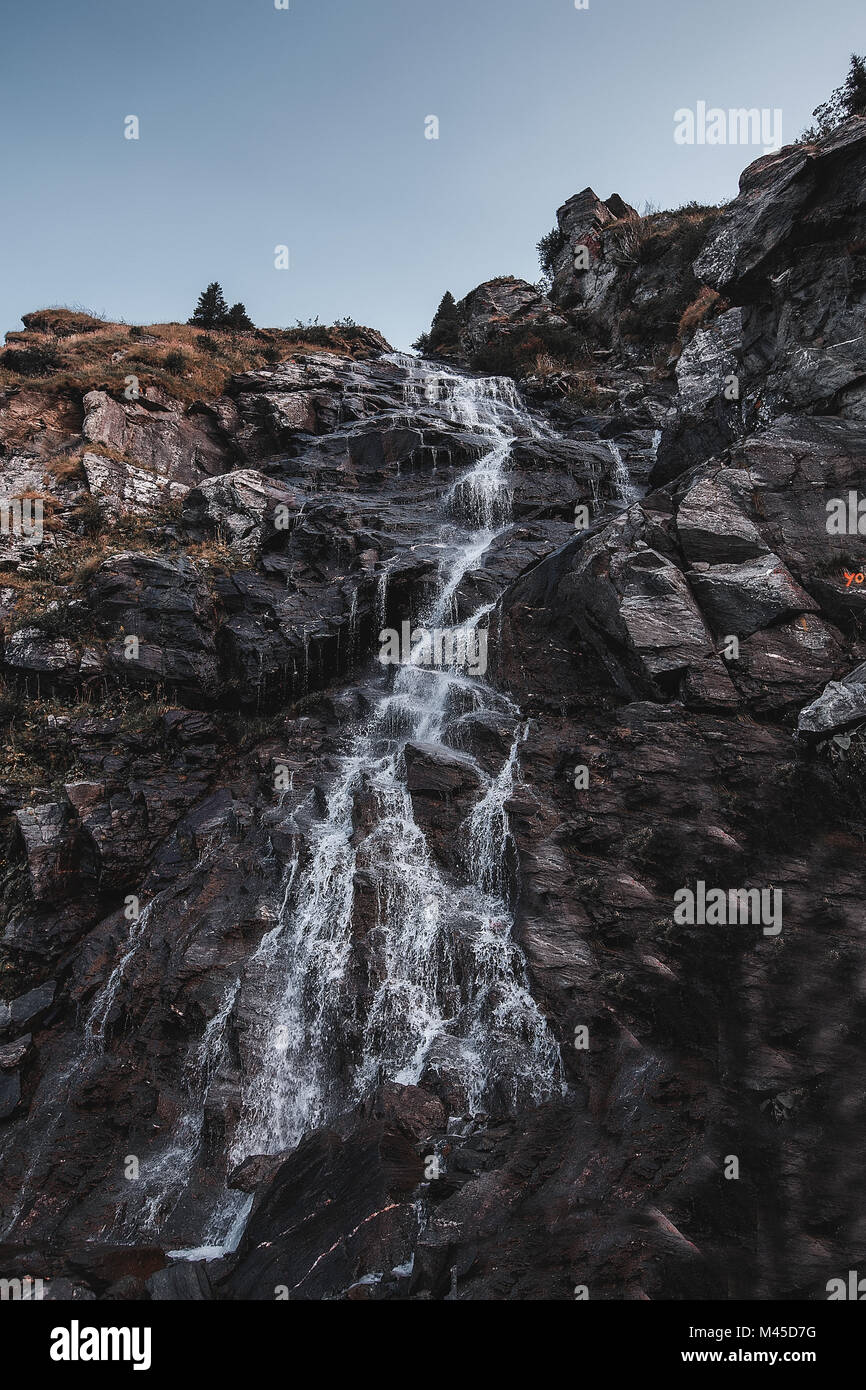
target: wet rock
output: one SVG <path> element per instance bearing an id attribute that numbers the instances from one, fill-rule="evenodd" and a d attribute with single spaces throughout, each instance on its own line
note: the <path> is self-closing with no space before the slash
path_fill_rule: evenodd
<path id="1" fill-rule="evenodd" d="M 723 393 L 725 386 L 738 373 L 742 330 L 742 310 L 732 309 L 720 315 L 704 328 L 699 329 L 683 350 L 676 364 L 678 395 L 678 408 L 683 415 L 698 416 L 705 406 Z"/>
<path id="2" fill-rule="evenodd" d="M 284 1153 L 273 1155 L 250 1155 L 228 1175 L 227 1186 L 232 1189 L 250 1193 L 254 1192 L 265 1183 L 269 1183 L 289 1155 Z"/>
<path id="3" fill-rule="evenodd" d="M 817 615 L 805 614 L 795 619 L 756 633 L 740 642 L 738 659 L 728 664 L 728 670 L 735 685 L 757 712 L 782 711 L 801 706 L 803 698 L 809 695 L 822 680 L 828 680 L 844 661 L 844 643 L 839 632 Z"/>
<path id="4" fill-rule="evenodd" d="M 206 481 L 190 493 L 184 506 L 184 518 L 189 524 L 223 536 L 236 550 L 239 556 L 252 557 L 260 549 L 265 533 L 288 530 L 302 505 L 296 494 L 275 484 L 253 469 L 243 469 Z"/>
<path id="5" fill-rule="evenodd" d="M 54 1000 L 56 985 L 53 979 L 14 999 L 8 1004 L 0 1004 L 0 1032 L 6 1031 L 12 1028 L 18 1029 L 38 1022 L 43 1014 L 47 1012 Z"/>
<path id="6" fill-rule="evenodd" d="M 722 480 L 726 477 L 723 471 L 715 476 L 699 478 L 679 503 L 676 515 L 677 535 L 686 556 L 691 563 L 705 562 L 709 564 L 734 563 L 754 559 L 769 551 L 755 523 L 740 504 L 740 497 Z"/>
<path id="7" fill-rule="evenodd" d="M 866 121 L 854 116 L 817 143 L 788 146 L 751 164 L 741 176 L 739 197 L 729 204 L 695 263 L 695 273 L 743 309 L 743 368 L 750 408 L 763 413 L 816 408 L 864 419 L 863 377 L 866 370 L 866 341 L 862 333 L 863 291 L 864 180 L 866 176 Z"/>
<path id="8" fill-rule="evenodd" d="M 212 598 L 201 575 L 184 559 L 176 561 L 128 552 L 106 559 L 94 581 L 91 599 L 93 617 L 99 631 L 112 640 L 108 653 L 113 671 L 133 684 L 152 684 L 159 682 L 181 687 L 209 698 L 218 690 L 218 667 L 214 636 L 216 624 Z"/>
<path id="9" fill-rule="evenodd" d="M 154 1273 L 144 1283 L 150 1299 L 156 1301 L 207 1301 L 213 1296 L 207 1263 L 200 1261 L 183 1261 L 169 1265 L 165 1268 Z"/>
<path id="10" fill-rule="evenodd" d="M 483 776 L 471 756 L 434 745 L 412 741 L 407 744 L 404 751 L 408 788 L 418 824 L 423 827 L 440 861 L 453 866 L 464 850 L 457 832 L 474 804 L 483 793 Z"/>
<path id="11" fill-rule="evenodd" d="M 429 1124 L 440 1119 L 441 1111 L 427 1100 L 419 1114 L 412 1100 L 413 1119 L 390 1103 L 385 1114 L 361 1116 L 345 1139 L 326 1129 L 309 1134 L 279 1169 L 259 1199 L 238 1252 L 238 1262 L 222 1284 L 225 1296 L 238 1298 L 286 1298 L 292 1301 L 320 1298 L 326 1290 L 346 1290 L 370 1273 L 386 1271 L 405 1263 L 417 1219 L 410 1198 L 424 1176 L 424 1160 L 419 1148 Z"/>
<path id="12" fill-rule="evenodd" d="M 406 744 L 404 755 L 406 762 L 408 778 L 407 784 L 411 792 L 430 797 L 442 797 L 457 796 L 479 785 L 480 779 L 478 769 L 471 757 L 445 749 L 440 744 L 428 744 L 412 741 Z"/>
<path id="13" fill-rule="evenodd" d="M 96 1295 L 92 1290 L 83 1285 L 74 1283 L 70 1279 L 54 1278 L 45 1282 L 43 1293 L 43 1301 L 56 1301 L 60 1302 L 81 1301 L 96 1301 Z"/>
<path id="14" fill-rule="evenodd" d="M 146 1301 L 149 1296 L 146 1281 L 139 1277 L 132 1275 L 126 1275 L 109 1285 L 100 1296 L 103 1301 Z"/>
<path id="15" fill-rule="evenodd" d="M 3 646 L 3 663 L 9 670 L 27 675 L 73 678 L 78 671 L 79 661 L 75 648 L 67 638 L 51 637 L 35 626 L 19 628 L 6 639 Z"/>
<path id="16" fill-rule="evenodd" d="M 0 1120 L 5 1120 L 13 1114 L 19 1104 L 21 1097 L 20 1077 L 18 1071 L 4 1071 L 0 1078 Z"/>

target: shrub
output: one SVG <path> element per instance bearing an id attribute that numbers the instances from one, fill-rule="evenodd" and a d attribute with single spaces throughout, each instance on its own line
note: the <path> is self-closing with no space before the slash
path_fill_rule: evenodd
<path id="1" fill-rule="evenodd" d="M 672 344 L 676 338 L 679 324 L 694 292 L 692 287 L 687 286 L 673 289 L 631 306 L 622 316 L 622 330 L 625 335 L 645 346 L 661 343 Z"/>
<path id="2" fill-rule="evenodd" d="M 554 324 L 534 323 L 491 339 L 474 354 L 471 362 L 472 370 L 498 375 L 519 376 L 526 375 L 540 356 L 545 356 L 567 369 L 586 358 L 588 346 L 585 338 L 573 328 L 561 327 Z"/>
<path id="3" fill-rule="evenodd" d="M 172 375 L 179 376 L 183 375 L 187 367 L 187 360 L 185 354 L 178 350 L 173 350 L 166 354 L 162 364 L 165 370 Z"/>
<path id="4" fill-rule="evenodd" d="M 41 377 L 49 374 L 60 366 L 61 360 L 56 347 L 49 343 L 22 348 L 8 348 L 0 361 L 3 367 L 22 376 L 31 377 Z"/>
<path id="5" fill-rule="evenodd" d="M 605 251 L 610 260 L 620 266 L 637 266 L 644 257 L 643 251 L 648 238 L 647 221 L 639 217 L 628 217 L 605 233 Z"/>
<path id="6" fill-rule="evenodd" d="M 317 317 L 305 325 L 301 320 L 297 320 L 294 328 L 287 329 L 285 334 L 287 342 L 294 343 L 302 342 L 315 346 L 330 346 L 332 342 L 332 331 L 327 327 L 318 323 Z"/>
<path id="7" fill-rule="evenodd" d="M 556 260 L 564 248 L 567 240 L 558 225 L 536 243 L 540 267 L 547 282 L 553 279 Z"/>

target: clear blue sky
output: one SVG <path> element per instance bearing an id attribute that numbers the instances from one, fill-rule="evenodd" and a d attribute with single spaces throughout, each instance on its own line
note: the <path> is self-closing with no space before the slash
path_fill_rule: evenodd
<path id="1" fill-rule="evenodd" d="M 673 112 L 697 104 L 783 108 L 785 142 L 799 134 L 815 105 L 843 80 L 851 51 L 866 51 L 864 0 L 591 0 L 588 11 L 576 11 L 573 0 L 291 0 L 288 12 L 257 0 L 5 0 L 0 56 L 1 332 L 20 327 L 20 314 L 52 303 L 78 304 L 134 323 L 186 319 L 206 281 L 219 279 L 230 302 L 242 300 L 258 324 L 282 326 L 318 315 L 323 323 L 345 314 L 379 329 L 403 348 L 427 325 L 446 287 L 459 298 L 480 281 L 506 272 L 537 280 L 536 241 L 553 225 L 556 206 L 589 184 L 604 198 L 615 190 L 635 205 L 674 206 L 693 198 L 713 202 L 734 195 L 740 170 L 762 150 L 732 146 L 678 146 L 673 139 Z M 275 244 L 290 246 L 291 269 L 279 272 L 273 265 Z M 123 139 L 124 117 L 140 117 L 140 140 Z M 439 116 L 440 139 L 425 140 L 424 119 Z"/>

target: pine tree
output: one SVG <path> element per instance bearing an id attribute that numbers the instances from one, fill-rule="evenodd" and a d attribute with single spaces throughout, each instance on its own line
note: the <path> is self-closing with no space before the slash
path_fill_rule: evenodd
<path id="1" fill-rule="evenodd" d="M 238 302 L 231 307 L 225 318 L 225 326 L 233 331 L 253 331 L 256 327 L 247 314 L 244 303 Z"/>
<path id="2" fill-rule="evenodd" d="M 454 355 L 459 351 L 459 335 L 461 324 L 460 310 L 450 291 L 446 291 L 434 316 L 429 333 L 422 333 L 412 346 L 423 355 L 432 354 Z"/>
<path id="3" fill-rule="evenodd" d="M 815 123 L 800 136 L 801 142 L 811 143 L 829 134 L 847 119 L 854 116 L 866 116 L 866 58 L 852 53 L 846 82 L 833 91 L 828 101 L 817 107 L 813 112 Z"/>
<path id="4" fill-rule="evenodd" d="M 229 313 L 229 309 L 221 287 L 218 282 L 213 282 L 201 293 L 192 317 L 188 320 L 189 324 L 206 329 L 210 329 L 224 326 Z"/>
<path id="5" fill-rule="evenodd" d="M 548 286 L 552 283 L 556 260 L 566 244 L 566 239 L 558 225 L 537 243 L 537 251 L 544 281 Z"/>

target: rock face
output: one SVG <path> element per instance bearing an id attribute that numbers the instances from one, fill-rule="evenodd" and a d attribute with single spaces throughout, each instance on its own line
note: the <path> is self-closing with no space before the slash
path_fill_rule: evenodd
<path id="1" fill-rule="evenodd" d="M 654 478 L 664 482 L 690 464 L 786 412 L 827 414 L 862 421 L 864 413 L 864 297 L 866 293 L 866 118 L 852 117 L 833 134 L 814 144 L 789 147 L 755 161 L 741 176 L 740 194 L 716 220 L 694 263 L 694 276 L 733 306 L 696 334 L 683 353 L 677 368 L 680 396 L 676 418 L 665 431 Z"/>
<path id="2" fill-rule="evenodd" d="M 456 306 L 460 317 L 459 343 L 460 353 L 458 360 L 470 365 L 481 351 L 521 330 L 542 328 L 567 329 L 567 320 L 557 312 L 552 302 L 533 285 L 512 277 L 503 277 L 480 285 Z"/>
<path id="3" fill-rule="evenodd" d="M 54 1299 L 570 1300 L 582 1285 L 593 1299 L 814 1299 L 862 1258 L 863 980 L 862 854 L 866 755 L 866 556 L 855 502 L 866 493 L 866 445 L 854 328 L 861 305 L 856 249 L 866 145 L 857 120 L 822 142 L 769 156 L 745 172 L 740 198 L 720 214 L 656 224 L 651 255 L 632 242 L 633 209 L 585 190 L 559 211 L 563 242 L 550 299 L 521 281 L 490 281 L 460 305 L 466 356 L 528 326 L 608 332 L 608 394 L 590 412 L 540 393 L 529 411 L 512 384 L 374 349 L 363 359 L 320 350 L 233 379 L 220 399 L 198 409 L 87 392 L 78 426 L 85 471 L 57 489 L 50 544 L 7 558 L 2 663 L 8 750 L 0 776 L 8 864 L 0 891 L 0 1275 L 46 1277 Z M 709 291 L 664 391 L 642 364 L 623 306 L 624 286 L 655 314 L 666 275 L 678 297 Z M 46 441 L 20 400 L 0 414 L 9 479 L 42 467 Z M 484 670 L 433 668 L 421 639 L 484 633 Z M 395 671 L 379 660 L 389 630 L 412 649 Z M 68 403 L 42 423 L 75 429 Z M 719 384 L 733 374 L 742 390 L 727 400 Z M 579 245 L 589 247 L 590 270 L 574 270 Z M 828 524 L 840 498 L 851 525 Z"/>
<path id="4" fill-rule="evenodd" d="M 718 215 L 715 209 L 684 209 L 679 213 L 657 213 L 642 217 L 616 193 L 603 202 L 590 187 L 567 201 L 557 212 L 557 246 L 553 253 L 551 298 L 556 307 L 598 344 L 615 350 L 620 357 L 641 361 L 655 348 L 669 348 L 676 337 L 680 317 L 699 292 L 700 282 L 692 273 L 691 262 Z"/>
<path id="5" fill-rule="evenodd" d="M 187 486 L 212 473 L 224 471 L 231 454 L 219 410 L 202 407 L 181 413 L 176 405 L 156 388 L 134 401 L 119 403 L 103 391 L 90 391 L 82 399 L 85 412 L 82 431 L 86 440 L 129 457 L 134 464 L 162 479 Z"/>
<path id="6" fill-rule="evenodd" d="M 814 145 L 793 146 L 757 161 L 741 176 L 740 195 L 722 218 L 696 261 L 695 273 L 743 309 L 743 364 L 749 401 L 760 419 L 784 410 L 816 409 L 862 420 L 866 398 L 863 384 L 866 355 L 863 323 L 866 271 L 866 117 L 852 117 L 831 136 Z"/>

